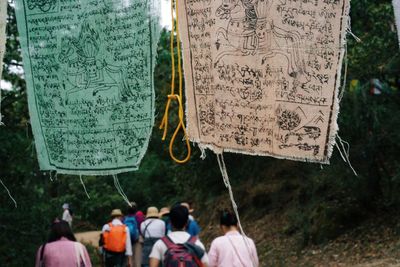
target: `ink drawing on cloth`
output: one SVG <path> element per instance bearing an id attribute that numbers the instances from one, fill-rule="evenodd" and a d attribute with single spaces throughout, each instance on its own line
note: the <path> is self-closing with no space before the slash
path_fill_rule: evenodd
<path id="1" fill-rule="evenodd" d="M 158 9 L 159 3 L 154 0 L 103 0 L 81 1 L 39 0 L 22 0 L 16 2 L 17 21 L 23 53 L 23 59 L 27 83 L 29 108 L 40 168 L 44 170 L 56 170 L 63 174 L 109 175 L 137 169 L 147 147 L 154 121 L 154 98 L 153 77 L 156 49 L 160 29 Z"/>
<path id="2" fill-rule="evenodd" d="M 199 0 L 195 1 L 179 0 L 179 18 L 183 49 L 187 104 L 187 122 L 190 139 L 217 152 L 221 150 L 254 155 L 264 155 L 303 161 L 328 163 L 335 141 L 339 105 L 338 94 L 345 41 L 345 34 L 348 24 L 349 0 L 325 1 L 237 0 Z"/>

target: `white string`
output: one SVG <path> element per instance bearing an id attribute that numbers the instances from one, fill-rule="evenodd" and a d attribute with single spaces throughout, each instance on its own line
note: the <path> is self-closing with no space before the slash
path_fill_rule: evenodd
<path id="1" fill-rule="evenodd" d="M 338 97 L 339 101 L 341 101 L 344 95 L 346 87 L 347 80 L 348 64 L 348 56 L 347 43 L 345 46 L 344 58 L 345 64 L 343 77 L 343 81 L 341 91 Z"/>
<path id="2" fill-rule="evenodd" d="M 117 175 L 113 175 L 114 183 L 115 186 L 118 192 L 122 197 L 124 201 L 128 204 L 129 207 L 132 207 L 132 205 L 128 198 L 124 192 L 119 182 Z"/>
<path id="3" fill-rule="evenodd" d="M 85 192 L 88 199 L 91 199 L 90 196 L 87 191 L 86 187 L 82 178 L 82 175 L 80 175 L 80 180 Z"/>
<path id="4" fill-rule="evenodd" d="M 342 150 L 343 148 L 343 153 L 338 144 L 336 142 L 336 145 L 340 153 L 342 158 L 349 166 L 355 175 L 356 176 L 358 176 L 358 174 L 353 167 L 350 160 L 350 152 L 349 154 L 350 148 L 350 144 L 342 139 L 341 138 L 338 134 L 337 137 L 341 146 Z M 345 145 L 346 143 L 347 147 L 346 149 Z"/>
<path id="5" fill-rule="evenodd" d="M 348 33 L 356 40 L 356 42 L 360 43 L 363 41 L 361 39 L 354 34 L 351 30 L 352 29 L 348 29 L 347 32 Z"/>
<path id="6" fill-rule="evenodd" d="M 346 31 L 349 34 L 359 43 L 363 41 L 353 33 L 351 29 L 351 18 L 348 14 L 348 27 Z"/>
<path id="7" fill-rule="evenodd" d="M 342 152 L 341 149 L 337 143 L 336 142 L 336 146 L 338 150 L 343 161 L 347 163 L 347 161 Z"/>
<path id="8" fill-rule="evenodd" d="M 203 146 L 199 145 L 199 148 L 201 152 L 200 158 L 203 160 L 207 159 L 206 158 L 206 150 Z"/>
<path id="9" fill-rule="evenodd" d="M 17 203 L 16 201 L 12 196 L 9 190 L 0 178 L 0 182 L 6 190 L 8 194 L 8 195 L 13 202 L 15 206 L 16 209 L 17 207 Z"/>
<path id="10" fill-rule="evenodd" d="M 249 254 L 252 259 L 252 266 L 255 267 L 257 266 L 256 261 L 254 258 L 253 254 L 251 252 L 250 246 L 248 243 L 247 237 L 242 227 L 239 214 L 237 205 L 235 200 L 227 171 L 227 170 L 223 156 L 223 152 L 221 153 L 216 153 L 217 159 L 223 179 L 224 183 L 227 188 L 229 192 L 230 198 L 234 212 L 237 218 L 240 231 L 242 234 L 244 242 L 247 248 Z"/>

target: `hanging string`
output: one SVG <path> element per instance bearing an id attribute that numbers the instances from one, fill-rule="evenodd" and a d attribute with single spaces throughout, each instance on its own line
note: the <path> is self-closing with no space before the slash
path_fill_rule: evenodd
<path id="1" fill-rule="evenodd" d="M 346 32 L 352 36 L 356 41 L 357 42 L 359 43 L 363 41 L 353 33 L 351 29 L 351 18 L 349 14 L 347 14 L 348 20 L 348 26 L 346 30 Z"/>
<path id="2" fill-rule="evenodd" d="M 127 196 L 123 190 L 119 182 L 117 175 L 113 175 L 114 185 L 116 188 L 118 192 L 122 197 L 124 201 L 128 204 L 129 207 L 132 207 L 132 205 Z"/>
<path id="3" fill-rule="evenodd" d="M 350 160 L 350 144 L 342 139 L 341 138 L 338 134 L 337 137 L 339 141 L 340 147 L 337 142 L 336 144 L 336 148 L 337 147 L 340 154 L 344 162 L 346 162 L 349 166 L 353 172 L 355 176 L 358 176 L 358 174 L 353 167 Z M 344 146 L 347 145 L 347 147 Z"/>
<path id="4" fill-rule="evenodd" d="M 344 68 L 343 81 L 341 90 L 338 97 L 339 101 L 341 101 L 344 95 L 346 87 L 347 82 L 348 64 L 348 55 L 347 44 L 345 44 L 344 60 L 345 64 Z"/>
<path id="5" fill-rule="evenodd" d="M 358 37 L 349 29 L 348 31 L 347 29 L 347 33 L 349 33 L 356 41 L 357 42 L 359 43 L 363 41 Z"/>
<path id="6" fill-rule="evenodd" d="M 164 115 L 159 128 L 164 130 L 162 140 L 165 141 L 167 134 L 168 129 L 169 109 L 171 104 L 171 100 L 176 100 L 178 103 L 178 112 L 179 122 L 170 141 L 169 148 L 169 153 L 172 159 L 176 162 L 182 164 L 188 162 L 190 158 L 191 154 L 191 148 L 184 121 L 184 111 L 182 98 L 183 92 L 183 79 L 181 62 L 181 58 L 180 37 L 178 23 L 178 0 L 176 0 L 175 6 L 176 14 L 176 24 L 174 18 L 174 0 L 171 0 L 171 7 L 172 27 L 170 35 L 170 50 L 172 67 L 171 80 L 171 90 L 167 101 Z M 178 133 L 182 129 L 184 136 L 187 149 L 187 156 L 183 159 L 178 159 L 174 154 L 173 149 L 174 143 Z M 177 51 L 178 57 L 178 62 L 179 92 L 177 95 L 175 92 L 175 78 L 176 72 L 175 67 L 174 44 L 174 32 L 176 32 Z"/>
<path id="7" fill-rule="evenodd" d="M 90 197 L 90 195 L 89 195 L 84 182 L 82 178 L 82 175 L 80 175 L 80 181 L 83 187 L 85 192 L 88 199 L 92 199 Z"/>
<path id="8" fill-rule="evenodd" d="M 239 229 L 242 234 L 244 242 L 247 248 L 249 254 L 252 260 L 252 266 L 255 267 L 257 266 L 256 261 L 252 253 L 251 252 L 250 246 L 246 235 L 241 224 L 240 218 L 237 205 L 235 200 L 234 197 L 229 177 L 225 163 L 223 155 L 223 152 L 219 153 L 216 153 L 217 159 L 224 183 L 228 190 L 232 206 L 238 222 Z"/>
<path id="9" fill-rule="evenodd" d="M 9 197 L 13 202 L 15 206 L 16 209 L 17 207 L 17 203 L 16 201 L 12 196 L 9 190 L 0 178 L 0 182 L 7 192 Z"/>

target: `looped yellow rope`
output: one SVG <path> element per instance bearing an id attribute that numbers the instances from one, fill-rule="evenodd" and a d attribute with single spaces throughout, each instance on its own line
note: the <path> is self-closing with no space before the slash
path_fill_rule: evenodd
<path id="1" fill-rule="evenodd" d="M 175 27 L 174 15 L 174 2 L 175 1 L 171 0 L 171 7 L 172 27 L 170 37 L 170 48 L 172 67 L 171 88 L 171 92 L 168 96 L 168 100 L 166 104 L 165 112 L 161 123 L 159 128 L 164 130 L 162 140 L 164 141 L 166 138 L 168 128 L 169 110 L 171 104 L 171 100 L 177 100 L 179 105 L 178 115 L 179 119 L 179 123 L 170 141 L 169 150 L 170 156 L 175 162 L 183 164 L 190 160 L 191 153 L 191 149 L 189 140 L 184 122 L 184 111 L 182 97 L 182 89 L 183 79 L 181 62 L 181 58 L 180 39 L 179 30 L 177 26 Z M 187 148 L 187 154 L 185 158 L 181 160 L 176 158 L 173 152 L 173 145 L 175 141 L 176 137 L 178 133 L 182 127 Z M 179 94 L 175 94 L 175 68 L 174 45 L 174 32 L 175 28 L 176 28 L 177 51 L 178 57 L 178 64 L 179 86 Z M 176 0 L 176 25 L 178 25 L 178 0 Z"/>

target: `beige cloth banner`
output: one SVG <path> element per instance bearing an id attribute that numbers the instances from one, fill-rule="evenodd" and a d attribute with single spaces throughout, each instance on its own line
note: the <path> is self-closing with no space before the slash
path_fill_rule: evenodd
<path id="1" fill-rule="evenodd" d="M 337 130 L 338 94 L 346 31 L 348 24 L 349 0 L 336 0 L 324 1 L 310 0 L 304 1 L 284 0 L 179 0 L 179 24 L 183 46 L 186 87 L 188 132 L 191 140 L 199 143 L 217 152 L 222 150 L 255 155 L 265 155 L 296 160 L 327 163 L 332 152 Z"/>
<path id="2" fill-rule="evenodd" d="M 0 68 L 0 79 L 1 77 L 3 64 L 2 64 L 5 51 L 6 37 L 6 33 L 7 13 L 7 0 L 0 0 L 0 63 L 1 61 Z M 1 110 L 1 87 L 0 89 L 0 126 L 1 124 L 2 119 Z"/>

